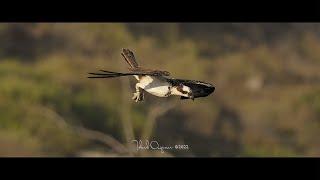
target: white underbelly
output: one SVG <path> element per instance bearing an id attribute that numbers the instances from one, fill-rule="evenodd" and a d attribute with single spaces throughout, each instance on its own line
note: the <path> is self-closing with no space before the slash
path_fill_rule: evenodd
<path id="1" fill-rule="evenodd" d="M 157 86 L 159 87 L 147 88 L 144 90 L 151 94 L 159 97 L 167 97 L 169 94 L 169 90 L 168 86 Z"/>
<path id="2" fill-rule="evenodd" d="M 158 78 L 153 77 L 149 76 L 143 76 L 145 77 L 141 78 L 139 84 L 141 84 L 142 88 L 149 93 L 156 96 L 161 97 L 167 97 L 170 93 L 169 94 L 170 88 L 169 90 L 170 85 L 169 83 L 163 80 L 161 80 Z"/>

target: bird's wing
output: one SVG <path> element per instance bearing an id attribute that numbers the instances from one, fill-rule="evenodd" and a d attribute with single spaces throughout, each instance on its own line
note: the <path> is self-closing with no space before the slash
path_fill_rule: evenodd
<path id="1" fill-rule="evenodd" d="M 128 49 L 122 49 L 122 53 L 121 54 L 126 61 L 129 65 L 131 69 L 135 69 L 139 67 L 139 66 L 133 53 L 133 52 Z"/>
<path id="2" fill-rule="evenodd" d="M 157 71 L 145 72 L 133 72 L 127 73 L 115 72 L 109 71 L 101 70 L 100 69 L 101 73 L 89 73 L 87 74 L 93 75 L 95 76 L 90 76 L 87 78 L 111 78 L 125 76 L 137 75 L 141 75 L 158 76 L 162 76 L 162 74 Z"/>
<path id="3" fill-rule="evenodd" d="M 215 88 L 212 84 L 206 83 L 201 81 L 191 80 L 175 79 L 171 78 L 173 79 L 168 79 L 169 82 L 174 86 L 178 86 L 181 84 L 182 84 L 189 87 L 192 91 L 194 96 L 194 98 L 203 97 L 207 96 L 213 92 L 214 92 Z M 184 99 L 182 96 L 181 99 Z"/>
<path id="4" fill-rule="evenodd" d="M 194 80 L 177 79 L 176 79 L 172 78 L 167 80 L 174 85 L 185 84 L 183 85 L 190 86 L 200 86 L 209 87 L 213 87 L 213 85 L 205 82 Z"/>
<path id="5" fill-rule="evenodd" d="M 129 69 L 132 72 L 142 74 L 146 73 L 147 74 L 159 74 L 163 76 L 170 76 L 170 73 L 166 71 L 158 70 L 149 69 L 143 68 L 139 66 L 133 53 L 133 52 L 128 49 L 123 49 L 121 54 L 128 64 L 130 66 Z"/>

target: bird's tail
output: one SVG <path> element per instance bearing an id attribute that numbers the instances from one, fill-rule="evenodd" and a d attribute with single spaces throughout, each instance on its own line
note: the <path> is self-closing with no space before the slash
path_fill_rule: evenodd
<path id="1" fill-rule="evenodd" d="M 99 70 L 103 73 L 89 73 L 87 74 L 93 75 L 95 76 L 88 76 L 88 78 L 111 78 L 125 76 L 135 75 L 135 73 L 127 73 L 113 72 L 111 71 Z"/>

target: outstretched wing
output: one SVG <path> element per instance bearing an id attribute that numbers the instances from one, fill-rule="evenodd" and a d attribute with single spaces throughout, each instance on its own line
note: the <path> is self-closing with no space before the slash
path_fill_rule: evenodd
<path id="1" fill-rule="evenodd" d="M 168 80 L 173 86 L 177 86 L 181 84 L 182 84 L 189 87 L 192 91 L 195 99 L 196 98 L 201 97 L 205 97 L 209 95 L 213 92 L 214 92 L 215 88 L 212 84 L 207 83 L 200 81 L 191 80 L 175 79 L 168 79 Z M 181 99 L 184 99 L 184 97 L 181 97 Z"/>
<path id="2" fill-rule="evenodd" d="M 109 71 L 101 70 L 100 69 L 101 73 L 89 73 L 87 74 L 93 75 L 95 76 L 90 76 L 87 78 L 111 78 L 125 76 L 137 75 L 141 75 L 158 76 L 162 76 L 162 74 L 156 71 L 146 72 L 133 72 L 127 73 L 115 72 Z"/>
<path id="3" fill-rule="evenodd" d="M 158 74 L 162 76 L 170 76 L 170 73 L 166 71 L 158 70 L 149 69 L 143 68 L 139 66 L 133 53 L 133 52 L 128 49 L 122 49 L 122 53 L 121 54 L 130 67 L 129 66 L 129 70 L 135 73 L 144 74 L 144 73 L 149 74 Z"/>
<path id="4" fill-rule="evenodd" d="M 132 51 L 131 51 L 128 49 L 122 49 L 122 53 L 121 54 L 126 61 L 129 65 L 131 69 L 135 69 L 139 67 L 139 66 Z"/>

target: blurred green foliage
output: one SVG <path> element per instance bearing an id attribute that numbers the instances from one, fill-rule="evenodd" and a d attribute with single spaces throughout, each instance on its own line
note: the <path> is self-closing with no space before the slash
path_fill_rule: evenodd
<path id="1" fill-rule="evenodd" d="M 143 133 L 143 129 L 153 108 L 159 103 L 173 102 L 179 105 L 156 118 L 155 126 L 152 130 L 152 137 L 165 145 L 186 144 L 190 146 L 190 151 L 170 151 L 166 155 L 179 156 L 320 156 L 320 150 L 320 66 L 320 24 L 298 23 L 275 24 L 267 23 L 256 24 L 218 23 L 52 23 L 0 24 L 0 156 L 79 156 L 89 152 L 98 152 L 104 155 L 118 155 L 110 148 L 96 141 L 83 137 L 70 128 L 75 125 L 107 134 L 126 145 L 122 118 L 124 112 L 133 124 L 133 131 L 137 140 Z M 131 101 L 133 79 L 129 79 L 131 87 L 118 79 L 86 79 L 87 73 L 103 69 L 114 71 L 126 71 L 126 65 L 120 56 L 121 48 L 129 48 L 134 51 L 139 63 L 146 67 L 167 70 L 176 78 L 193 79 L 209 82 L 216 86 L 216 90 L 211 96 L 190 101 L 182 101 L 176 97 L 165 99 L 147 96 L 145 102 L 137 104 Z M 61 125 L 62 121 L 72 126 Z M 130 110 L 125 112 L 124 106 Z"/>

